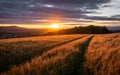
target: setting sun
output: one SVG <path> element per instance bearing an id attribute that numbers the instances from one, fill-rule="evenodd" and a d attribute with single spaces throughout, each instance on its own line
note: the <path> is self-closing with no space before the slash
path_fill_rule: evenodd
<path id="1" fill-rule="evenodd" d="M 52 23 L 51 28 L 59 28 L 59 25 L 57 24 L 53 24 Z"/>

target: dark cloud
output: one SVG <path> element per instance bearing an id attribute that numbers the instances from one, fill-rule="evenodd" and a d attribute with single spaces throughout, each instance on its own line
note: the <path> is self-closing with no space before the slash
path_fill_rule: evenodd
<path id="1" fill-rule="evenodd" d="M 112 0 L 40 0 L 38 1 L 40 2 L 48 3 L 61 4 L 79 4 L 92 3 L 98 3 L 96 4 L 102 3 L 106 3 Z M 37 1 L 39 0 L 32 0 L 30 1 Z"/>
<path id="2" fill-rule="evenodd" d="M 104 4 L 109 2 L 112 0 L 0 0 L 0 23 L 25 23 L 23 24 L 28 23 L 33 24 L 40 23 L 44 23 L 41 21 L 38 22 L 37 20 L 41 20 L 46 19 L 46 20 L 53 19 L 53 20 L 58 18 L 59 19 L 62 21 L 62 20 L 71 21 L 82 21 L 78 19 L 84 18 L 83 19 L 100 20 L 119 20 L 119 18 L 115 17 L 105 17 L 91 16 L 87 16 L 87 14 L 98 14 L 98 12 L 92 10 L 95 9 L 93 10 L 98 10 L 102 4 Z"/>
<path id="3" fill-rule="evenodd" d="M 41 0 L 38 2 L 47 3 L 61 5 L 69 5 L 67 6 L 72 5 L 73 5 L 86 8 L 89 9 L 95 9 L 99 8 L 99 5 L 110 2 L 112 0 Z"/>
<path id="4" fill-rule="evenodd" d="M 103 5 L 102 7 L 104 8 L 105 7 L 114 7 L 111 5 Z"/>
<path id="5" fill-rule="evenodd" d="M 108 21 L 120 21 L 120 18 L 114 17 L 110 16 L 112 17 L 102 16 L 88 16 L 84 15 L 83 18 L 88 19 L 95 20 Z"/>
<path id="6" fill-rule="evenodd" d="M 115 16 L 110 16 L 114 18 L 119 18 L 120 20 L 120 15 L 113 15 Z"/>

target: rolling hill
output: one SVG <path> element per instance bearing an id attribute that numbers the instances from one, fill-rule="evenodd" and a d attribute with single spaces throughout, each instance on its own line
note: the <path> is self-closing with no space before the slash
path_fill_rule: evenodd
<path id="1" fill-rule="evenodd" d="M 40 36 L 50 31 L 56 31 L 54 29 L 46 28 L 37 28 L 39 29 L 26 28 L 15 26 L 0 26 L 0 39 L 5 38 L 16 38 L 25 37 L 36 36 Z"/>

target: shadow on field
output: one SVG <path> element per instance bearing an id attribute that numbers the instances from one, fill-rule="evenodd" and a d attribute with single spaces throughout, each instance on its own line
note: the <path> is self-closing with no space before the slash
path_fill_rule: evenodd
<path id="1" fill-rule="evenodd" d="M 85 75 L 84 71 L 85 73 L 84 68 L 84 63 L 86 59 L 85 57 L 85 53 L 87 49 L 90 42 L 94 36 L 92 36 L 85 41 L 85 42 L 78 45 L 75 47 L 78 47 L 79 51 L 70 53 L 68 56 L 67 55 L 65 61 L 66 65 L 64 66 L 56 69 L 58 70 L 57 74 L 60 75 Z M 89 74 L 92 75 L 92 73 Z"/>
<path id="2" fill-rule="evenodd" d="M 79 60 L 80 69 L 75 69 L 79 71 L 75 73 L 78 73 L 76 75 L 80 74 L 78 75 L 84 75 L 84 63 L 86 59 L 85 57 L 85 53 L 87 49 L 90 42 L 94 36 L 90 37 L 85 43 L 81 44 L 81 46 L 79 46 L 79 49 L 78 58 L 79 56 L 78 60 L 79 58 L 78 62 Z M 77 65 L 76 64 L 76 66 L 77 66 Z"/>

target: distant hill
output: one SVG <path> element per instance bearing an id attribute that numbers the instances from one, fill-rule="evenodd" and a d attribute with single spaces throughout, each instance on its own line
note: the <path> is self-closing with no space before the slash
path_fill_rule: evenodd
<path id="1" fill-rule="evenodd" d="M 83 26 L 71 28 L 69 29 L 65 29 L 53 32 L 49 32 L 45 35 L 52 35 L 65 34 L 102 34 L 111 33 L 111 31 L 110 31 L 104 26 L 97 26 L 89 25 L 91 26 L 81 27 Z"/>
<path id="2" fill-rule="evenodd" d="M 50 29 L 45 28 L 47 29 L 44 28 L 43 30 L 42 28 L 36 29 L 32 29 L 24 28 L 16 26 L 0 26 L 0 38 L 15 38 L 22 37 L 35 36 L 39 36 L 44 34 L 50 31 Z"/>
<path id="3" fill-rule="evenodd" d="M 108 30 L 109 30 L 113 32 L 120 32 L 120 26 L 107 26 Z"/>

